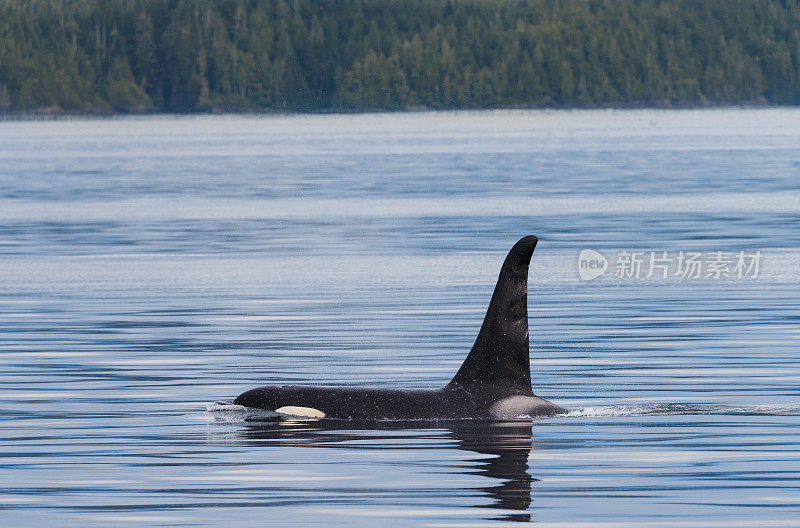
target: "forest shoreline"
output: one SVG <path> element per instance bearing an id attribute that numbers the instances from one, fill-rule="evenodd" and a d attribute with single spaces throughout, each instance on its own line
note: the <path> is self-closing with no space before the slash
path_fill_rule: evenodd
<path id="1" fill-rule="evenodd" d="M 526 111 L 546 110 L 553 111 L 618 110 L 676 110 L 749 109 L 795 108 L 800 106 L 774 103 L 763 101 L 759 102 L 727 103 L 710 102 L 701 104 L 685 102 L 673 102 L 661 104 L 632 103 L 628 104 L 611 104 L 599 106 L 535 105 L 494 106 L 476 107 L 455 107 L 449 108 L 417 106 L 399 109 L 373 108 L 354 109 L 348 108 L 293 110 L 266 108 L 214 108 L 203 111 L 180 112 L 151 109 L 139 111 L 120 111 L 91 109 L 71 110 L 49 107 L 32 110 L 0 113 L 0 122 L 25 121 L 49 121 L 79 119 L 111 119 L 131 117 L 154 117 L 233 116 L 283 116 L 306 115 L 349 115 L 372 114 L 407 114 L 429 112 L 462 112 L 507 111 L 521 110 Z"/>
<path id="2" fill-rule="evenodd" d="M 0 114 L 15 116 L 144 114 L 155 111 L 166 113 L 329 112 L 514 108 L 676 108 L 727 105 L 800 105 L 800 0 L 728 0 L 724 2 L 697 2 L 693 0 L 521 0 L 510 2 L 415 0 L 399 3 L 370 0 L 319 2 L 312 0 L 259 0 L 231 2 L 220 0 L 153 0 L 61 2 L 0 0 Z"/>

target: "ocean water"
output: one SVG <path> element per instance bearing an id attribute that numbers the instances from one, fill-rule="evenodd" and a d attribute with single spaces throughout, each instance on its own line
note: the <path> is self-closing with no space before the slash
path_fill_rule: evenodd
<path id="1" fill-rule="evenodd" d="M 7 526 L 360 526 L 495 527 L 532 523 L 540 527 L 800 527 L 800 110 L 779 108 L 660 111 L 518 111 L 344 115 L 160 117 L 0 123 L 0 523 Z M 286 419 L 233 406 L 230 400 L 246 389 L 265 384 L 355 385 L 414 388 L 443 386 L 458 368 L 478 331 L 505 251 L 527 233 L 540 236 L 528 283 L 533 391 L 570 409 L 566 416 L 498 422 L 374 422 Z M 604 275 L 583 281 L 578 256 L 589 248 L 607 260 Z M 690 255 L 701 266 L 687 272 Z"/>

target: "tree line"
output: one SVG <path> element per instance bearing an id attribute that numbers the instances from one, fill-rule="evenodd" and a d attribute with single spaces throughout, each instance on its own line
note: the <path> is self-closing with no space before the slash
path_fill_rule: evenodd
<path id="1" fill-rule="evenodd" d="M 431 108 L 650 106 L 726 104 L 800 104 L 800 0 L 749 0 L 0 0 L 0 113 L 43 109 L 96 112 L 268 110 L 295 111 Z"/>

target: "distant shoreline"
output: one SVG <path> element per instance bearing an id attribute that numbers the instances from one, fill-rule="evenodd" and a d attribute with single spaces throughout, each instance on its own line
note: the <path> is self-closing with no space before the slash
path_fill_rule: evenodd
<path id="1" fill-rule="evenodd" d="M 167 112 L 159 110 L 135 112 L 124 112 L 85 110 L 67 110 L 46 108 L 29 111 L 19 111 L 0 113 L 0 122 L 21 121 L 37 121 L 83 119 L 109 119 L 130 117 L 169 116 L 179 117 L 236 115 L 245 116 L 284 116 L 307 115 L 345 115 L 368 114 L 406 114 L 428 112 L 469 112 L 521 110 L 540 111 L 639 110 L 675 110 L 740 109 L 800 108 L 800 105 L 791 105 L 762 102 L 746 102 L 744 103 L 718 103 L 696 104 L 682 103 L 658 104 L 626 104 L 595 106 L 560 106 L 552 105 L 546 106 L 528 105 L 442 108 L 438 107 L 412 107 L 401 109 L 383 109 L 379 108 L 349 109 L 280 110 L 272 109 L 213 109 L 209 111 L 179 112 Z"/>
<path id="2" fill-rule="evenodd" d="M 699 108 L 725 106 L 800 105 L 800 1 L 730 0 L 725 2 L 610 0 L 488 2 L 480 0 L 409 0 L 397 3 L 372 0 L 277 0 L 182 2 L 155 0 L 104 1 L 86 0 L 77 3 L 49 2 L 0 2 L 0 111 L 6 119 L 46 119 L 56 115 L 96 117 L 161 113 L 307 114 L 440 110 L 639 108 Z"/>

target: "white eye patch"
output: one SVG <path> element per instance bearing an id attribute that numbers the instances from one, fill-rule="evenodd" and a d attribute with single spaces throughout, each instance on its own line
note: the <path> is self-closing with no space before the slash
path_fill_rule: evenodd
<path id="1" fill-rule="evenodd" d="M 293 406 L 284 406 L 275 410 L 275 412 L 295 416 L 315 418 L 323 418 L 326 416 L 325 413 L 317 409 L 307 407 Z"/>

